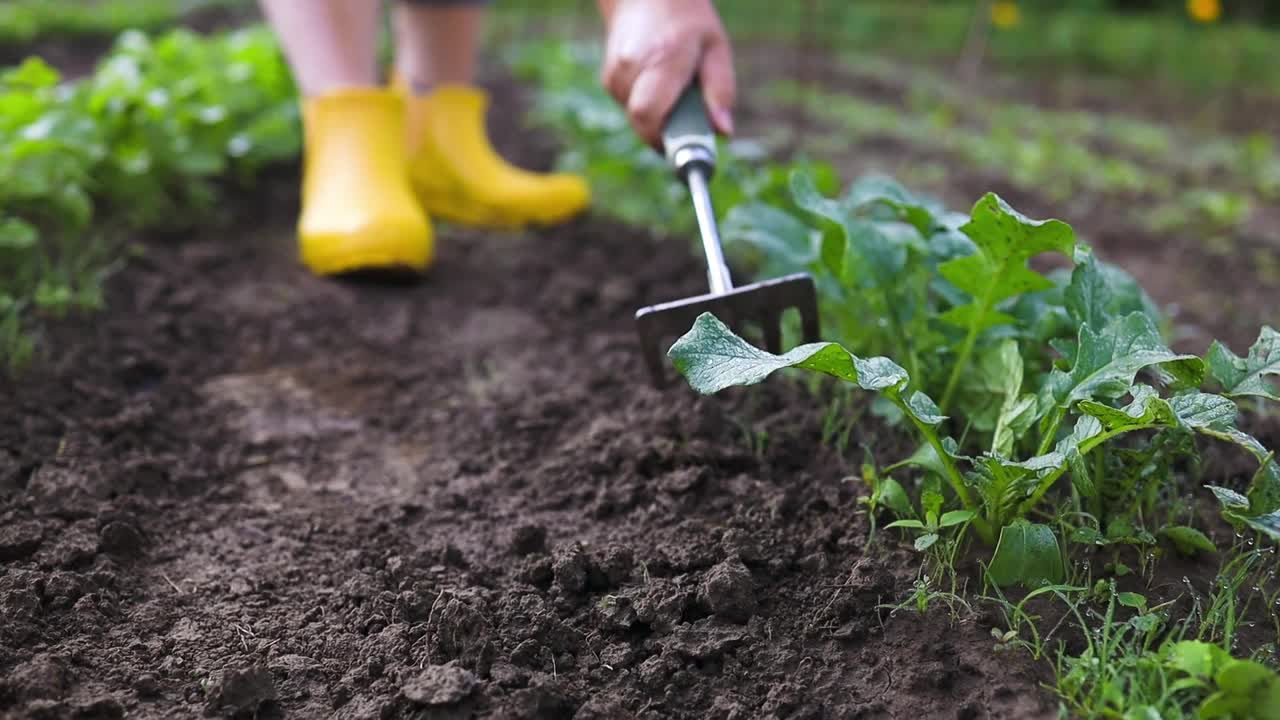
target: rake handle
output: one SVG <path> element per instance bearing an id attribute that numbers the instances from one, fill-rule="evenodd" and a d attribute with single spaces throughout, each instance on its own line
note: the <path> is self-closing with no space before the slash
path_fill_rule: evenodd
<path id="1" fill-rule="evenodd" d="M 675 173 L 688 188 L 696 215 L 708 270 L 708 279 L 712 295 L 723 295 L 734 288 L 724 256 L 708 183 L 715 173 L 717 155 L 715 134 L 708 119 L 699 81 L 696 76 L 682 94 L 666 121 L 662 134 L 665 154 Z"/>

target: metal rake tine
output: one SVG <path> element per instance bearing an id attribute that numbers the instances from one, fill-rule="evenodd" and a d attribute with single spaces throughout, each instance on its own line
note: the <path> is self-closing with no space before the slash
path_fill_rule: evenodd
<path id="1" fill-rule="evenodd" d="M 781 354 L 782 350 L 781 314 L 776 312 L 766 312 L 762 314 L 760 321 L 766 350 L 774 354 Z"/>

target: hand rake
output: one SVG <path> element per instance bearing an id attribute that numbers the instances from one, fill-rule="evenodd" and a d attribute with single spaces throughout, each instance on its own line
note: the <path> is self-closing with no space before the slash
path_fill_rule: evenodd
<path id="1" fill-rule="evenodd" d="M 716 166 L 716 140 L 707 118 L 699 85 L 696 80 L 683 94 L 666 122 L 662 136 L 666 158 L 679 178 L 687 186 L 693 203 L 707 264 L 710 293 L 640 308 L 635 316 L 643 357 L 655 386 L 664 387 L 666 382 L 663 358 L 667 344 L 687 332 L 701 313 L 710 312 L 741 334 L 745 324 L 756 323 L 769 352 L 781 353 L 781 326 L 783 313 L 790 308 L 799 312 L 805 342 L 819 341 L 820 326 L 814 281 L 807 273 L 799 273 L 735 288 L 725 261 L 708 185 Z"/>

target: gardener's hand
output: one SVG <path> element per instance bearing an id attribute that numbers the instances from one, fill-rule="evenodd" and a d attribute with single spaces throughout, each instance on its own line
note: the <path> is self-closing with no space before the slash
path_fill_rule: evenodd
<path id="1" fill-rule="evenodd" d="M 696 73 L 700 78 L 711 123 L 721 134 L 733 133 L 732 107 L 735 97 L 735 81 L 730 44 L 721 21 L 710 0 L 598 0 L 607 28 L 607 41 L 602 76 L 603 85 L 625 109 L 636 132 L 647 142 L 660 150 L 662 126 L 682 92 Z"/>

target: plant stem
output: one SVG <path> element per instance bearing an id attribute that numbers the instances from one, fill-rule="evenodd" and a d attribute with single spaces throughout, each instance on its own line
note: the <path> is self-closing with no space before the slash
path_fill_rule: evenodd
<path id="1" fill-rule="evenodd" d="M 1017 507 L 1015 517 L 1025 516 L 1039 501 L 1050 488 L 1069 468 L 1069 464 L 1064 463 L 1061 467 L 1051 472 L 1041 481 L 1031 496 Z M 1144 426 L 1134 426 L 1113 429 L 1101 433 L 1081 443 L 1078 450 L 1084 456 L 1103 443 L 1113 438 L 1130 431 L 1144 428 Z"/>
<path id="2" fill-rule="evenodd" d="M 1061 407 L 1056 407 L 1054 410 L 1055 415 L 1048 430 L 1044 434 L 1036 454 L 1041 455 L 1046 454 L 1050 449 L 1056 439 L 1057 433 L 1066 414 L 1066 409 Z"/>
<path id="3" fill-rule="evenodd" d="M 998 273 L 976 306 L 978 309 L 970 323 L 969 329 L 947 383 L 942 399 L 940 409 L 943 415 L 946 415 L 958 383 L 959 379 L 966 369 L 985 317 L 991 305 L 991 296 L 1003 273 Z"/>
<path id="4" fill-rule="evenodd" d="M 918 357 L 911 339 L 910 334 L 906 333 L 893 307 L 892 299 L 888 288 L 881 288 L 885 311 L 888 316 L 894 336 L 905 344 L 910 376 L 913 383 L 918 387 L 924 387 L 924 379 L 920 374 Z"/>
<path id="5" fill-rule="evenodd" d="M 979 510 L 952 459 L 943 446 L 934 429 L 919 420 L 902 399 L 899 393 L 885 393 L 888 398 L 903 411 L 934 450 L 943 466 L 947 481 L 961 501 L 964 508 L 975 511 Z M 973 519 L 973 526 L 984 542 L 989 544 L 995 540 L 991 524 L 978 516 Z"/>

